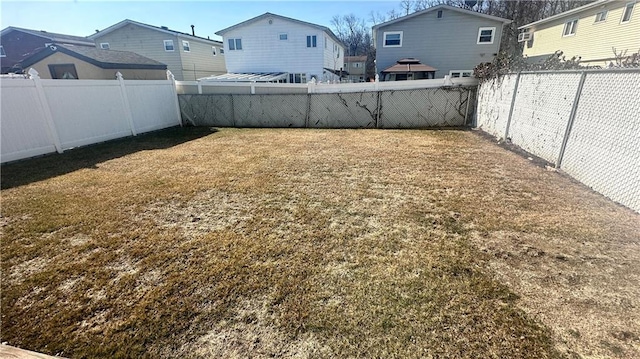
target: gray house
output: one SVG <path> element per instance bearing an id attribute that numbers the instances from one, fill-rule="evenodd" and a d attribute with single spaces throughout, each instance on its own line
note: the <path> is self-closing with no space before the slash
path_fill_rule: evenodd
<path id="1" fill-rule="evenodd" d="M 176 80 L 195 80 L 199 78 L 226 73 L 223 44 L 219 41 L 211 40 L 207 38 L 196 36 L 193 27 L 191 34 L 169 29 L 165 27 L 158 27 L 133 21 L 127 19 L 87 37 L 94 41 L 96 48 L 125 51 L 131 51 L 167 65 L 169 70 L 174 74 Z"/>
<path id="2" fill-rule="evenodd" d="M 454 77 L 469 77 L 473 75 L 473 68 L 480 63 L 492 61 L 499 51 L 503 26 L 512 22 L 511 20 L 501 18 L 447 5 L 439 5 L 393 20 L 373 26 L 374 43 L 376 47 L 376 70 L 382 81 L 405 80 L 436 77 L 441 78 L 447 75 Z M 407 59 L 411 60 L 417 69 L 428 69 L 432 71 L 417 72 L 411 71 L 411 67 L 407 65 L 407 71 L 399 71 L 399 64 Z"/>

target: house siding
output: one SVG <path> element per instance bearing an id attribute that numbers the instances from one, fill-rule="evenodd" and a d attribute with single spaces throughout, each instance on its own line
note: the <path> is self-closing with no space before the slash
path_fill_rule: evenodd
<path id="1" fill-rule="evenodd" d="M 334 41 L 320 29 L 277 17 L 266 17 L 240 27 L 227 31 L 223 34 L 225 50 L 225 56 L 227 71 L 231 73 L 272 72 L 306 73 L 308 81 L 313 75 L 321 81 L 327 79 L 331 76 L 324 74 L 323 66 L 339 70 L 342 65 L 344 50 L 343 46 L 340 46 L 341 57 L 337 59 L 333 51 Z M 228 39 L 236 39 L 241 38 L 243 50 L 229 50 L 228 45 Z M 307 36 L 313 36 L 317 36 L 317 47 L 308 48 L 306 42 Z M 279 40 L 279 34 L 287 34 L 287 40 Z M 329 40 L 325 50 L 325 39 Z"/>
<path id="2" fill-rule="evenodd" d="M 17 63 L 41 49 L 48 43 L 52 43 L 52 40 L 37 36 L 18 30 L 12 30 L 5 34 L 0 39 L 0 45 L 2 45 L 6 53 L 6 57 L 0 57 L 0 66 L 2 69 L 2 73 L 6 73 Z M 66 42 L 58 42 L 63 44 Z M 78 47 L 82 45 L 74 45 Z M 88 43 L 90 40 L 86 39 Z"/>
<path id="3" fill-rule="evenodd" d="M 442 18 L 437 19 L 437 11 L 429 12 L 387 25 L 375 29 L 376 47 L 376 70 L 381 76 L 381 71 L 395 64 L 400 59 L 413 57 L 419 59 L 421 63 L 431 66 L 437 69 L 435 74 L 436 78 L 442 78 L 452 70 L 471 70 L 477 65 L 484 62 L 490 62 L 498 52 L 502 35 L 502 22 L 462 13 L 442 8 L 443 14 Z M 403 32 L 401 47 L 383 47 L 384 32 L 399 31 Z M 478 32 L 480 27 L 496 27 L 493 44 L 477 44 Z"/>
<path id="4" fill-rule="evenodd" d="M 525 43 L 523 54 L 528 57 L 550 55 L 559 50 L 563 51 L 564 56 L 568 59 L 574 56 L 580 56 L 582 62 L 594 65 L 607 66 L 614 57 L 612 48 L 616 48 L 618 53 L 627 50 L 627 56 L 640 50 L 640 2 L 636 3 L 630 21 L 621 25 L 622 15 L 627 2 L 622 1 L 609 3 L 601 7 L 586 10 L 578 14 L 569 15 L 563 18 L 531 28 L 533 35 L 533 41 Z M 575 35 L 563 37 L 564 25 L 568 20 L 578 19 Z M 606 9 L 609 12 L 604 22 L 595 23 L 596 14 Z"/>
<path id="5" fill-rule="evenodd" d="M 99 48 L 101 43 L 108 42 L 111 50 L 118 50 L 131 51 L 160 62 L 166 64 L 168 69 L 174 74 L 176 80 L 184 80 L 180 55 L 181 45 L 177 36 L 157 31 L 133 24 L 127 24 L 104 35 L 96 34 L 93 37 L 97 48 Z M 174 40 L 174 52 L 168 52 L 164 50 L 164 40 Z"/>
<path id="6" fill-rule="evenodd" d="M 51 75 L 48 64 L 74 64 L 79 80 L 93 79 L 116 80 L 116 72 L 120 72 L 125 80 L 162 80 L 166 79 L 166 70 L 136 69 L 104 69 L 87 62 L 60 52 L 56 52 L 29 67 L 36 69 L 42 79 L 51 79 Z"/>
<path id="7" fill-rule="evenodd" d="M 219 50 L 222 46 L 222 42 L 214 42 L 201 41 L 197 39 L 179 36 L 179 48 L 182 66 L 183 80 L 190 81 L 200 78 L 214 75 L 218 75 L 226 73 L 225 58 L 221 55 Z M 190 46 L 190 52 L 185 52 L 182 47 L 182 41 L 188 41 Z M 212 48 L 214 45 L 217 50 L 217 56 L 213 56 Z"/>

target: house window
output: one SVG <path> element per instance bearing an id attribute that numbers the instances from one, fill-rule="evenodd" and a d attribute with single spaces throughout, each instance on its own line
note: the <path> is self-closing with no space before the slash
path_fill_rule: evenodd
<path id="1" fill-rule="evenodd" d="M 472 77 L 473 71 L 471 70 L 452 70 L 449 75 L 450 75 L 451 78 L 458 78 L 462 77 L 465 78 Z"/>
<path id="2" fill-rule="evenodd" d="M 635 2 L 631 2 L 633 3 L 628 3 L 625 8 L 623 14 L 621 21 L 621 23 L 625 23 L 630 21 L 632 14 L 633 9 L 635 4 Z"/>
<path id="3" fill-rule="evenodd" d="M 306 39 L 307 47 L 309 48 L 313 47 L 313 48 L 317 47 L 317 36 L 315 35 L 309 35 L 311 36 L 307 36 Z"/>
<path id="4" fill-rule="evenodd" d="M 383 47 L 400 47 L 402 46 L 402 42 L 403 32 L 401 31 L 395 31 L 393 32 L 384 32 L 383 35 Z"/>
<path id="5" fill-rule="evenodd" d="M 164 40 L 164 47 L 165 51 L 170 52 L 174 51 L 174 45 L 173 40 Z"/>
<path id="6" fill-rule="evenodd" d="M 496 28 L 494 27 L 480 27 L 478 33 L 477 45 L 478 44 L 492 44 L 494 40 L 494 36 Z"/>
<path id="7" fill-rule="evenodd" d="M 328 39 L 329 38 L 325 37 L 324 48 L 327 49 L 328 47 Z"/>
<path id="8" fill-rule="evenodd" d="M 437 13 L 437 18 L 442 18 L 443 16 L 443 10 L 438 10 Z"/>
<path id="9" fill-rule="evenodd" d="M 109 43 L 100 43 L 100 48 L 102 49 L 106 49 L 106 50 L 110 49 L 110 47 Z"/>
<path id="10" fill-rule="evenodd" d="M 284 40 L 288 40 L 288 34 L 284 33 L 280 34 L 279 35 L 279 40 L 286 41 Z"/>
<path id="11" fill-rule="evenodd" d="M 578 19 L 574 19 L 565 23 L 564 27 L 563 36 L 571 36 L 575 35 L 578 21 Z"/>
<path id="12" fill-rule="evenodd" d="M 183 39 L 182 43 L 183 51 L 186 52 L 190 52 L 190 45 L 188 41 L 184 41 Z"/>
<path id="13" fill-rule="evenodd" d="M 75 66 L 74 64 L 57 64 L 55 65 L 48 65 L 52 79 L 78 79 L 78 77 Z"/>
<path id="14" fill-rule="evenodd" d="M 236 39 L 228 39 L 228 43 L 229 49 L 230 51 L 235 50 L 242 50 L 242 42 L 240 38 Z"/>
<path id="15" fill-rule="evenodd" d="M 606 10 L 601 12 L 600 12 L 596 14 L 595 23 L 597 23 L 605 21 L 608 14 L 608 11 Z"/>
<path id="16" fill-rule="evenodd" d="M 0 45 L 0 57 L 6 57 L 6 53 L 2 45 Z"/>
<path id="17" fill-rule="evenodd" d="M 217 50 L 215 46 L 212 46 L 212 52 L 213 56 L 217 56 Z"/>
<path id="18" fill-rule="evenodd" d="M 361 63 L 355 62 L 357 63 L 352 63 L 352 67 L 355 68 L 359 68 L 361 67 Z"/>
<path id="19" fill-rule="evenodd" d="M 223 55 L 224 55 L 224 48 L 221 47 L 220 50 L 220 54 Z"/>

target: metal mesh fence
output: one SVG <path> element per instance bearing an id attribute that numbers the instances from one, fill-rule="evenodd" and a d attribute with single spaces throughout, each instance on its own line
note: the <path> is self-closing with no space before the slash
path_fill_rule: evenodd
<path id="1" fill-rule="evenodd" d="M 544 73 L 540 74 L 522 74 L 519 81 L 513 109 L 512 118 L 507 137 L 511 138 L 512 142 L 525 150 L 553 163 L 557 161 L 576 94 L 581 77 L 580 73 Z"/>
<path id="2" fill-rule="evenodd" d="M 478 88 L 478 94 L 476 118 L 477 118 L 477 126 L 486 132 L 499 138 L 504 137 L 516 83 L 517 74 L 510 74 L 485 82 Z"/>
<path id="3" fill-rule="evenodd" d="M 311 95 L 311 101 L 309 123 L 309 127 L 322 128 L 376 128 L 377 106 L 377 93 L 373 92 L 361 92 L 359 93 L 344 93 L 322 94 L 315 94 Z"/>
<path id="4" fill-rule="evenodd" d="M 587 74 L 561 166 L 565 172 L 604 195 L 640 213 L 640 72 L 625 72 L 623 73 L 591 73 Z"/>
<path id="5" fill-rule="evenodd" d="M 179 104 L 183 118 L 188 121 L 200 126 L 211 126 L 230 127 L 235 126 L 233 117 L 232 95 L 179 95 Z"/>
<path id="6" fill-rule="evenodd" d="M 250 127 L 304 127 L 327 128 L 413 128 L 465 126 L 465 120 L 470 118 L 473 111 L 474 89 L 462 87 L 438 88 L 369 92 L 315 94 L 278 94 L 260 95 L 227 94 L 179 95 L 180 108 L 184 119 L 197 125 L 211 126 Z"/>
<path id="7" fill-rule="evenodd" d="M 235 126 L 242 127 L 305 127 L 305 123 L 308 103 L 307 95 L 289 94 L 291 95 L 233 95 L 233 107 L 235 119 Z"/>
<path id="8" fill-rule="evenodd" d="M 381 92 L 379 128 L 415 128 L 438 127 L 464 126 L 468 109 L 467 102 L 470 98 L 470 89 L 457 87 L 453 88 L 441 88 Z"/>

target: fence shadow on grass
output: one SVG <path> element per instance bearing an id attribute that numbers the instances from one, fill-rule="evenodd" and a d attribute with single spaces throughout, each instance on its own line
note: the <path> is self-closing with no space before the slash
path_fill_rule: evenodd
<path id="1" fill-rule="evenodd" d="M 51 178 L 85 168 L 95 168 L 99 163 L 128 155 L 143 150 L 166 149 L 216 132 L 208 127 L 175 127 L 139 135 L 69 150 L 61 154 L 51 154 L 2 165 L 0 173 L 0 188 L 8 189 Z"/>

